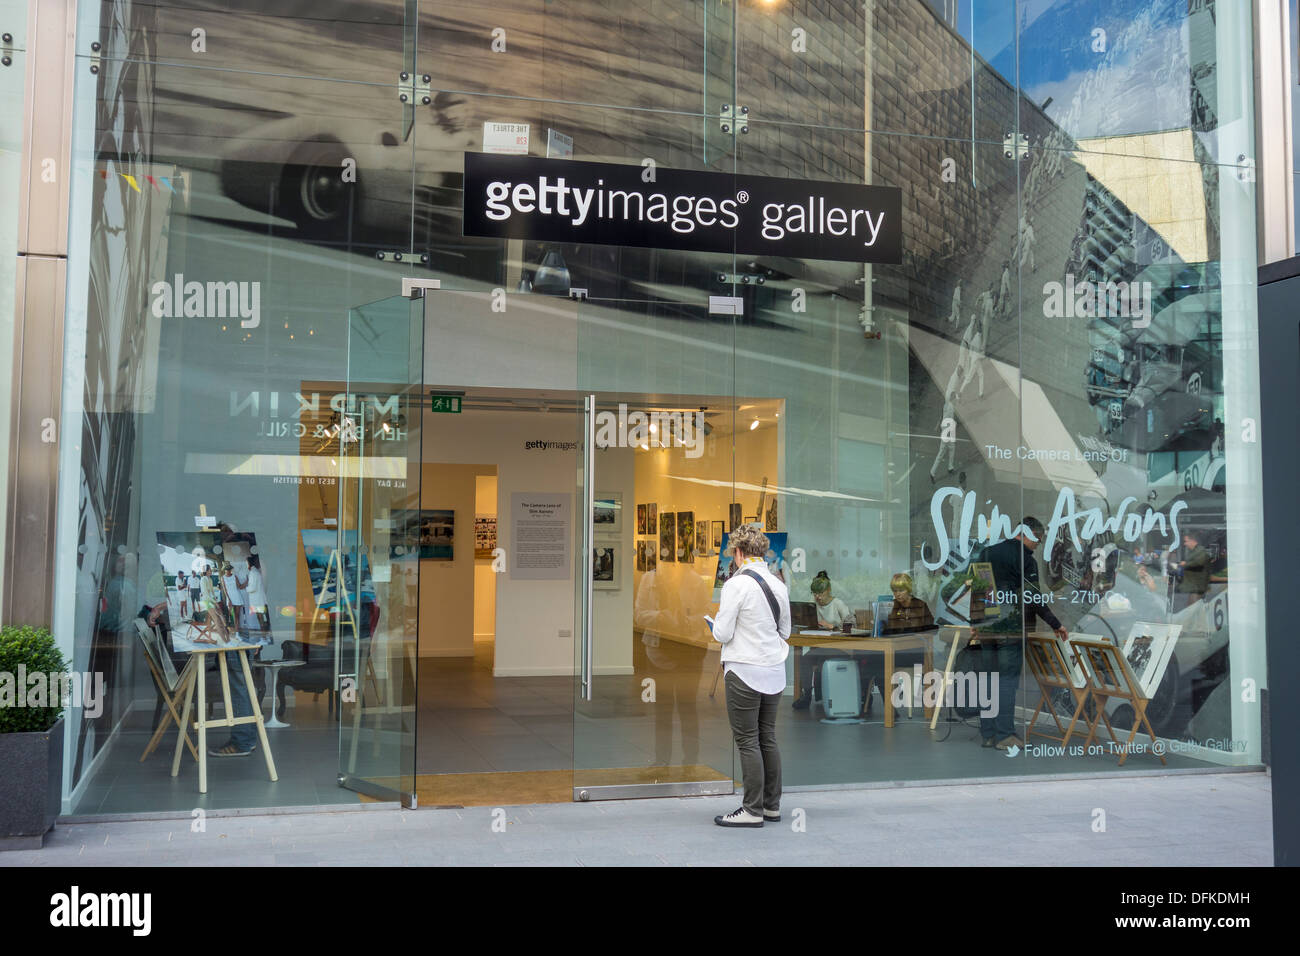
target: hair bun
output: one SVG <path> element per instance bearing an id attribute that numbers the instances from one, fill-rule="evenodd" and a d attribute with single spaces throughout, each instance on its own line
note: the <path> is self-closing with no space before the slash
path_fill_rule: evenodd
<path id="1" fill-rule="evenodd" d="M 828 573 L 824 570 L 819 570 L 815 576 L 815 578 L 828 578 Z"/>

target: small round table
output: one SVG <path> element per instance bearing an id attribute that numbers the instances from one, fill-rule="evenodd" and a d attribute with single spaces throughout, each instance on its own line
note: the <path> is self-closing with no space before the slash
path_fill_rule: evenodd
<path id="1" fill-rule="evenodd" d="M 270 688 L 271 718 L 264 721 L 264 726 L 273 729 L 288 728 L 290 724 L 279 720 L 276 713 L 278 682 L 278 673 L 281 668 L 302 666 L 307 662 L 298 660 L 278 660 L 274 661 L 253 661 L 253 666 L 269 670 L 272 676 Z"/>

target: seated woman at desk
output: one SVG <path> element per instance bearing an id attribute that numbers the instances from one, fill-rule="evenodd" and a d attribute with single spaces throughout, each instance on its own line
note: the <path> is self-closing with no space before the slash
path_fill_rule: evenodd
<path id="1" fill-rule="evenodd" d="M 890 585 L 894 600 L 889 616 L 882 629 L 886 633 L 913 631 L 932 627 L 935 622 L 932 614 L 927 605 L 913 594 L 913 582 L 910 574 L 899 572 L 892 577 Z"/>
<path id="2" fill-rule="evenodd" d="M 818 573 L 810 584 L 810 589 L 816 605 L 819 628 L 836 630 L 841 628 L 844 622 L 853 618 L 853 613 L 842 599 L 833 596 L 831 581 L 823 569 Z"/>
<path id="3" fill-rule="evenodd" d="M 845 621 L 853 620 L 853 613 L 844 601 L 833 596 L 831 582 L 826 572 L 822 569 L 809 584 L 816 607 L 818 628 L 838 631 Z M 798 661 L 800 672 L 800 685 L 803 689 L 802 696 L 792 704 L 795 710 L 807 709 L 814 695 L 820 700 L 821 665 L 828 657 L 843 657 L 844 653 L 828 648 L 806 648 Z"/>
<path id="4" fill-rule="evenodd" d="M 890 587 L 893 595 L 892 609 L 881 629 L 884 635 L 899 634 L 932 627 L 935 623 L 932 613 L 924 601 L 914 595 L 912 578 L 909 574 L 900 572 L 891 577 Z M 872 654 L 859 657 L 859 672 L 864 694 L 864 710 L 867 715 L 871 714 L 872 700 L 869 690 L 872 679 L 876 682 L 885 701 L 890 701 L 893 688 L 888 678 L 883 672 L 883 658 Z M 910 671 L 913 664 L 923 660 L 923 651 L 901 651 L 895 654 L 894 671 Z"/>

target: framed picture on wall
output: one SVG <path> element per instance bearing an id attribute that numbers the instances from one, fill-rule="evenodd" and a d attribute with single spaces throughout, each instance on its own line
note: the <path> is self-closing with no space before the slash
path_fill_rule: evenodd
<path id="1" fill-rule="evenodd" d="M 732 503 L 729 507 L 729 527 L 725 530 L 733 532 L 742 521 L 742 506 L 738 503 Z"/>
<path id="2" fill-rule="evenodd" d="M 677 560 L 686 562 L 693 561 L 695 550 L 695 524 L 693 511 L 685 511 L 676 513 L 677 531 Z"/>
<path id="3" fill-rule="evenodd" d="M 595 533 L 616 533 L 621 531 L 622 523 L 622 493 L 598 493 L 595 497 L 593 507 L 593 521 Z"/>
<path id="4" fill-rule="evenodd" d="M 774 496 L 766 512 L 765 521 L 765 531 L 774 531 L 778 530 L 778 499 Z"/>
<path id="5" fill-rule="evenodd" d="M 659 560 L 666 562 L 675 562 L 677 550 L 675 516 L 673 512 L 665 511 L 659 522 Z"/>
<path id="6" fill-rule="evenodd" d="M 647 534 L 647 504 L 637 504 L 636 534 L 641 535 Z"/>
<path id="7" fill-rule="evenodd" d="M 657 560 L 658 542 L 653 538 L 645 541 L 645 572 L 652 572 L 656 570 L 657 566 Z"/>
<path id="8" fill-rule="evenodd" d="M 598 541 L 593 549 L 592 567 L 593 583 L 593 589 L 617 590 L 619 586 L 619 570 L 618 549 L 614 541 Z"/>
<path id="9" fill-rule="evenodd" d="M 419 551 L 421 560 L 439 560 L 452 561 L 454 556 L 454 536 L 455 514 L 454 510 L 430 510 L 422 509 L 420 513 L 419 536 Z"/>
<path id="10" fill-rule="evenodd" d="M 724 534 L 726 533 L 725 522 L 721 521 L 714 521 L 712 524 L 713 535 L 712 546 L 715 550 L 721 549 Z"/>
<path id="11" fill-rule="evenodd" d="M 708 556 L 710 553 L 710 542 L 709 521 L 699 521 L 696 523 L 695 542 L 695 552 L 697 556 Z"/>
<path id="12" fill-rule="evenodd" d="M 490 558 L 497 545 L 497 519 L 495 515 L 475 514 L 475 547 L 474 552 L 476 558 Z"/>
<path id="13" fill-rule="evenodd" d="M 654 545 L 653 542 L 648 542 L 644 540 L 638 540 L 636 543 L 636 570 L 639 572 L 645 572 L 647 563 L 647 544 L 653 549 Z"/>
<path id="14" fill-rule="evenodd" d="M 646 534 L 655 536 L 658 532 L 657 523 L 657 503 L 649 503 L 647 506 L 647 517 Z"/>

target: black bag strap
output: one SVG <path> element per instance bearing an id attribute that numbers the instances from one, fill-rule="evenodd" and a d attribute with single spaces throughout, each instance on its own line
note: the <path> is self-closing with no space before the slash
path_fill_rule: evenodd
<path id="1" fill-rule="evenodd" d="M 778 635 L 780 637 L 780 617 L 779 606 L 776 598 L 770 587 L 764 579 L 755 571 L 751 569 L 745 569 L 742 573 L 756 581 L 762 590 L 766 598 L 774 619 Z"/>

